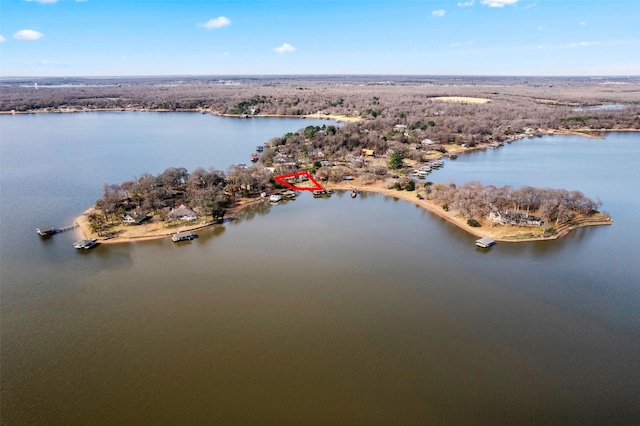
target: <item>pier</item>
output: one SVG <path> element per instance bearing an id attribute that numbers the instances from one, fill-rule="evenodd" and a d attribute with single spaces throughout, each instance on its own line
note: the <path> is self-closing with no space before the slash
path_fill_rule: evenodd
<path id="1" fill-rule="evenodd" d="M 55 228 L 51 226 L 45 226 L 37 228 L 36 231 L 39 235 L 44 236 L 48 236 L 63 232 L 65 232 L 75 228 L 79 226 L 78 225 L 77 223 L 75 224 L 60 228 Z"/>

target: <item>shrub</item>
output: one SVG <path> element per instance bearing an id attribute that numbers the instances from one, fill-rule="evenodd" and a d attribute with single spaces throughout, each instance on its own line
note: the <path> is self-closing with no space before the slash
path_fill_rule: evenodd
<path id="1" fill-rule="evenodd" d="M 466 224 L 472 227 L 479 227 L 482 225 L 475 219 L 468 219 Z"/>
<path id="2" fill-rule="evenodd" d="M 414 191 L 415 189 L 415 182 L 412 180 L 410 180 L 405 186 L 405 190 L 408 191 Z"/>

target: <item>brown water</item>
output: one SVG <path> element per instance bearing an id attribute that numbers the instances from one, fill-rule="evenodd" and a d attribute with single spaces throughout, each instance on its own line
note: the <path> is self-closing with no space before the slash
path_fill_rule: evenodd
<path id="1" fill-rule="evenodd" d="M 600 195 L 616 221 L 614 226 L 583 229 L 560 241 L 519 245 L 501 244 L 486 252 L 475 248 L 472 237 L 413 205 L 387 197 L 365 194 L 355 199 L 341 193 L 329 199 L 313 199 L 309 194 L 277 206 L 263 205 L 245 213 L 236 221 L 205 231 L 194 241 L 176 244 L 166 240 L 98 247 L 82 253 L 69 246 L 76 236 L 69 232 L 41 241 L 28 222 L 19 238 L 8 239 L 18 231 L 5 225 L 20 223 L 8 207 L 25 198 L 8 196 L 7 182 L 21 178 L 23 191 L 34 188 L 32 212 L 39 204 L 37 185 L 11 169 L 3 133 L 2 178 L 1 408 L 3 424 L 278 424 L 301 423 L 340 424 L 424 424 L 637 423 L 639 419 L 640 362 L 639 271 L 633 250 L 638 247 L 631 226 L 633 215 L 624 212 L 639 202 L 621 197 L 613 190 Z M 532 156 L 525 144 L 512 146 L 508 164 Z M 442 170 L 472 167 L 463 156 Z M 496 157 L 493 171 L 504 163 Z"/>

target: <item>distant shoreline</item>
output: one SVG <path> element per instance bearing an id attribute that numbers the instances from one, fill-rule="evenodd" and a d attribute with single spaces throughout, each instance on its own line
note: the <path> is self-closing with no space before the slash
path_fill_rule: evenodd
<path id="1" fill-rule="evenodd" d="M 55 111 L 41 110 L 17 111 L 0 111 L 0 115 L 18 115 L 41 114 L 61 114 L 91 112 L 156 112 L 160 113 L 175 112 L 203 113 L 220 117 L 236 118 L 240 119 L 259 118 L 281 118 L 310 119 L 330 120 L 340 122 L 357 122 L 362 120 L 362 117 L 333 114 L 320 114 L 316 113 L 301 115 L 267 114 L 248 115 L 223 113 L 206 109 L 160 109 L 138 108 L 104 108 L 86 109 L 69 108 Z M 603 138 L 597 134 L 617 132 L 640 132 L 640 129 L 629 128 L 596 129 L 584 128 L 577 129 L 547 129 L 546 132 L 552 132 L 545 135 L 568 135 L 581 136 L 591 138 Z"/>
<path id="2" fill-rule="evenodd" d="M 25 111 L 0 111 L 0 115 L 18 115 L 41 114 L 58 114 L 77 113 L 100 112 L 156 112 L 160 113 L 175 112 L 201 113 L 202 114 L 241 119 L 258 118 L 284 118 L 311 119 L 330 120 L 342 122 L 353 122 L 360 121 L 361 117 L 341 115 L 337 114 L 320 114 L 316 113 L 301 115 L 271 114 L 262 114 L 250 115 L 222 113 L 208 109 L 160 109 L 138 108 L 131 108 L 98 108 L 88 109 L 70 108 L 51 110 L 44 110 L 40 109 Z"/>

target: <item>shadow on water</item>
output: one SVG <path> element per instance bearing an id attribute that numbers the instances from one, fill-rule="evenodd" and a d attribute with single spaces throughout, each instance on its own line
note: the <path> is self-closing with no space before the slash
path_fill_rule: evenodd
<path id="1" fill-rule="evenodd" d="M 266 201 L 260 201 L 251 206 L 248 207 L 239 212 L 236 216 L 236 220 L 234 221 L 237 225 L 245 221 L 249 221 L 253 219 L 257 216 L 262 216 L 268 214 L 271 210 L 274 205 L 270 203 Z"/>

